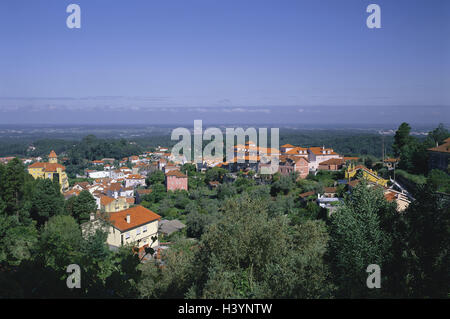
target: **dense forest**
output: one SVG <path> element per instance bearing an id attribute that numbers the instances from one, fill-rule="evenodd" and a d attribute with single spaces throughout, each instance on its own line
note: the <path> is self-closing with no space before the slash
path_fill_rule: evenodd
<path id="1" fill-rule="evenodd" d="M 147 150 L 159 146 L 172 146 L 178 141 L 172 141 L 169 135 L 162 135 L 136 138 L 130 137 L 126 138 L 98 138 L 93 135 L 89 135 L 79 140 L 73 139 L 38 138 L 34 139 L 27 138 L 1 139 L 0 144 L 0 157 L 9 156 L 46 156 L 53 148 L 58 154 L 70 152 L 76 156 L 81 156 L 87 159 L 99 159 L 107 157 L 114 157 L 119 158 L 137 154 L 143 149 Z M 295 145 L 307 147 L 312 146 L 323 146 L 331 147 L 336 151 L 345 155 L 370 155 L 378 157 L 382 156 L 383 136 L 375 133 L 362 133 L 357 131 L 329 130 L 296 130 L 280 129 L 280 145 L 288 143 Z M 384 136 L 384 143 L 386 154 L 392 154 L 392 150 L 393 136 Z M 29 149 L 30 145 L 35 146 L 34 150 Z"/>

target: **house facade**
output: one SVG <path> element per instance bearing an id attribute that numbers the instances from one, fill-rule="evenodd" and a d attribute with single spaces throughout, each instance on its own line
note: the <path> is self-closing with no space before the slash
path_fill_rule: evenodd
<path id="1" fill-rule="evenodd" d="M 310 170 L 314 170 L 314 171 L 318 169 L 320 163 L 324 162 L 331 159 L 336 159 L 341 158 L 339 154 L 337 154 L 334 150 L 330 148 L 325 148 L 324 146 L 322 147 L 312 147 L 308 148 L 308 157 L 310 164 Z"/>
<path id="2" fill-rule="evenodd" d="M 278 169 L 281 175 L 287 176 L 288 175 L 292 173 L 296 172 L 299 174 L 299 178 L 303 179 L 307 177 L 309 173 L 309 163 L 307 159 L 303 157 L 282 157 L 279 164 Z"/>
<path id="3" fill-rule="evenodd" d="M 165 179 L 166 189 L 167 191 L 184 190 L 188 191 L 188 177 L 184 174 L 176 169 L 165 174 Z"/>
<path id="4" fill-rule="evenodd" d="M 125 197 L 119 197 L 116 199 L 111 197 L 105 196 L 101 196 L 100 199 L 100 205 L 99 209 L 107 213 L 117 212 L 120 211 L 128 209 L 130 205 L 126 199 Z"/>
<path id="5" fill-rule="evenodd" d="M 138 174 L 134 174 L 127 176 L 125 179 L 125 187 L 131 187 L 146 186 L 145 178 L 146 177 Z"/>
<path id="6" fill-rule="evenodd" d="M 88 236 L 94 233 L 96 229 L 103 228 L 107 233 L 107 244 L 112 248 L 117 248 L 129 244 L 135 245 L 139 248 L 146 247 L 154 247 L 159 246 L 158 235 L 159 223 L 161 216 L 142 206 L 139 205 L 128 209 L 109 214 L 108 223 L 101 217 L 91 217 L 90 221 L 81 225 L 83 236 Z M 156 241 L 152 241 L 152 237 L 157 237 Z"/>
<path id="7" fill-rule="evenodd" d="M 449 167 L 450 151 L 450 138 L 447 138 L 444 142 L 444 143 L 433 148 L 428 149 L 429 157 L 429 162 L 428 162 L 430 170 L 433 169 L 437 169 L 442 170 L 446 172 L 448 172 Z"/>

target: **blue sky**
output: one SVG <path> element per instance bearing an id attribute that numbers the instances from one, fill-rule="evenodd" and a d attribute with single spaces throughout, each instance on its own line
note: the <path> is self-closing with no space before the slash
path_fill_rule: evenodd
<path id="1" fill-rule="evenodd" d="M 265 108 L 290 107 L 312 111 L 332 107 L 357 107 L 369 110 L 379 107 L 398 106 L 405 107 L 414 106 L 418 122 L 428 107 L 440 107 L 445 111 L 450 105 L 450 1 L 440 0 L 417 1 L 309 0 L 144 0 L 115 1 L 85 0 L 1 0 L 0 8 L 0 123 L 21 122 L 69 121 L 81 122 L 87 115 L 95 117 L 107 111 L 113 114 L 126 111 L 135 115 L 128 118 L 130 122 L 142 120 L 143 111 L 153 108 L 161 110 L 182 107 L 184 112 L 193 107 L 201 108 L 220 107 L 240 109 L 239 116 L 255 107 Z M 66 28 L 66 6 L 71 3 L 79 4 L 82 11 L 82 28 L 77 30 Z M 381 29 L 368 29 L 366 25 L 366 6 L 375 2 L 381 6 Z M 449 112 L 435 116 L 437 122 L 446 120 L 441 116 Z M 48 112 L 60 114 L 49 119 Z M 252 112 L 254 117 L 268 112 Z"/>

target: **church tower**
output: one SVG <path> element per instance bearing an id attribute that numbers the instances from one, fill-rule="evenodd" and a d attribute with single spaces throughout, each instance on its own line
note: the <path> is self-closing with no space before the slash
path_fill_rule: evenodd
<path id="1" fill-rule="evenodd" d="M 49 163 L 58 163 L 58 161 L 56 153 L 52 150 L 50 154 L 49 155 Z"/>

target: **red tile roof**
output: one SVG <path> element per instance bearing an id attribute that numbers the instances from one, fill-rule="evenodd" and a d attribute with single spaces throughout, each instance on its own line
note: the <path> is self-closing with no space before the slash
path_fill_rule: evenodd
<path id="1" fill-rule="evenodd" d="M 140 196 L 141 195 L 149 194 L 153 191 L 150 189 L 138 189 L 137 192 Z"/>
<path id="2" fill-rule="evenodd" d="M 333 158 L 328 160 L 318 163 L 320 164 L 318 165 L 340 165 L 344 163 L 343 159 Z"/>
<path id="3" fill-rule="evenodd" d="M 325 187 L 324 190 L 324 192 L 329 193 L 333 193 L 337 192 L 337 187 Z"/>
<path id="4" fill-rule="evenodd" d="M 307 148 L 300 147 L 296 147 L 286 152 L 285 154 L 290 155 L 297 155 L 301 154 L 303 155 L 307 155 Z M 302 153 L 299 152 L 302 151 Z"/>
<path id="5" fill-rule="evenodd" d="M 178 178 L 186 178 L 187 176 L 181 172 L 177 170 L 173 170 L 168 172 L 164 175 L 169 176 L 176 176 Z"/>
<path id="6" fill-rule="evenodd" d="M 396 198 L 396 194 L 392 192 L 389 192 L 384 195 L 384 196 L 387 201 L 391 202 L 395 200 Z"/>
<path id="7" fill-rule="evenodd" d="M 305 198 L 316 194 L 315 193 L 314 191 L 308 191 L 310 192 L 306 192 L 298 195 L 300 196 L 298 197 Z"/>
<path id="8" fill-rule="evenodd" d="M 109 190 L 114 191 L 112 192 L 119 191 L 120 191 L 121 187 L 122 189 L 122 184 L 120 183 L 111 183 L 109 187 Z"/>
<path id="9" fill-rule="evenodd" d="M 135 175 L 130 175 L 127 177 L 125 178 L 128 179 L 145 179 L 145 177 L 137 174 L 133 174 Z"/>
<path id="10" fill-rule="evenodd" d="M 158 220 L 162 217 L 161 216 L 148 209 L 144 207 L 139 205 L 119 212 L 111 213 L 109 218 L 112 224 L 118 229 L 122 232 L 136 227 L 142 225 L 147 224 L 153 221 Z M 127 215 L 130 215 L 130 223 L 127 223 Z"/>
<path id="11" fill-rule="evenodd" d="M 57 170 L 57 168 L 59 168 L 63 171 L 65 170 L 65 166 L 62 165 L 57 163 L 40 162 L 36 162 L 29 166 L 28 168 L 43 168 L 45 172 L 56 172 Z"/>
<path id="12" fill-rule="evenodd" d="M 55 152 L 53 151 L 55 150 L 52 150 L 49 155 L 49 158 L 57 158 L 57 156 Z"/>
<path id="13" fill-rule="evenodd" d="M 107 196 L 101 196 L 100 198 L 100 202 L 102 206 L 104 206 L 108 205 L 113 202 L 115 201 L 115 199 Z"/>
<path id="14" fill-rule="evenodd" d="M 339 155 L 333 151 L 333 150 L 329 148 L 317 147 L 310 147 L 309 149 L 313 154 L 318 155 L 324 156 L 327 155 Z M 330 153 L 328 154 L 323 154 L 322 151 L 330 151 Z"/>
<path id="15" fill-rule="evenodd" d="M 430 151 L 444 153 L 450 153 L 450 138 L 447 138 L 444 142 L 444 143 L 436 147 L 431 148 L 427 149 Z"/>

